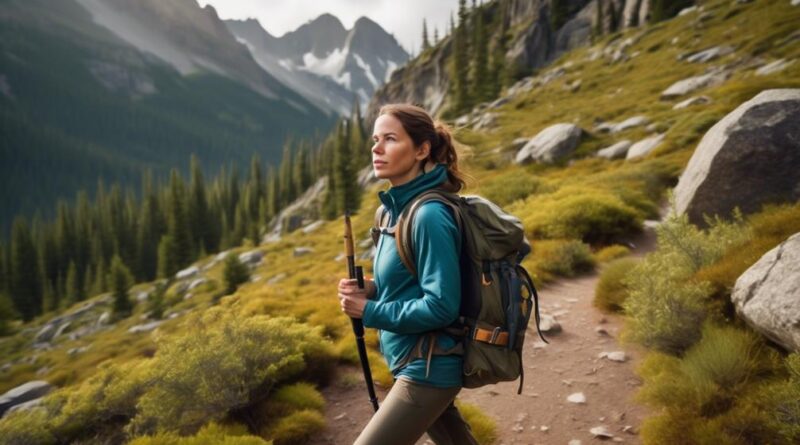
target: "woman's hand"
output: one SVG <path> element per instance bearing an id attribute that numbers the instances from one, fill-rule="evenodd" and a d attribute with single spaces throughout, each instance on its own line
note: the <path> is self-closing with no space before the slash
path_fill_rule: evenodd
<path id="1" fill-rule="evenodd" d="M 376 286 L 373 279 L 364 279 L 365 289 L 358 288 L 356 279 L 341 279 L 338 286 L 338 294 L 342 310 L 344 313 L 353 318 L 362 318 L 367 299 L 375 298 L 376 290 Z"/>

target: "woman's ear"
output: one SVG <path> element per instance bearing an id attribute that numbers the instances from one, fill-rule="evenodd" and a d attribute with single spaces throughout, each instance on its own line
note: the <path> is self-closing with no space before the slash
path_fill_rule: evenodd
<path id="1" fill-rule="evenodd" d="M 431 149 L 431 145 L 429 141 L 425 141 L 420 147 L 417 151 L 415 155 L 415 160 L 420 161 L 424 160 L 429 157 Z"/>

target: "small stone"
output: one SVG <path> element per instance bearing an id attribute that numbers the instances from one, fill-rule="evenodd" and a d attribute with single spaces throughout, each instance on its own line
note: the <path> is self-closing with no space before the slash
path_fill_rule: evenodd
<path id="1" fill-rule="evenodd" d="M 347 413 L 342 413 L 334 417 L 334 420 L 340 420 L 346 417 L 347 415 Z"/>
<path id="2" fill-rule="evenodd" d="M 632 425 L 625 425 L 622 429 L 622 431 L 630 434 L 635 435 L 636 433 Z"/>
<path id="3" fill-rule="evenodd" d="M 594 435 L 595 437 L 606 438 L 612 438 L 615 436 L 609 432 L 605 426 L 601 425 L 597 426 L 590 429 L 590 433 Z"/>
<path id="4" fill-rule="evenodd" d="M 549 429 L 549 427 L 545 425 L 543 425 L 540 427 L 540 431 L 545 432 L 547 432 Z"/>
<path id="5" fill-rule="evenodd" d="M 524 428 L 521 424 L 517 423 L 512 427 L 512 431 L 517 432 L 515 433 L 520 433 L 525 430 L 524 429 Z"/>
<path id="6" fill-rule="evenodd" d="M 572 380 L 562 380 L 561 382 L 566 385 L 569 386 L 571 386 L 573 382 Z"/>
<path id="7" fill-rule="evenodd" d="M 607 330 L 602 327 L 598 326 L 595 328 L 595 332 L 599 335 L 605 336 L 609 336 L 609 334 Z"/>
<path id="8" fill-rule="evenodd" d="M 598 354 L 598 358 L 606 358 L 609 360 L 620 362 L 624 362 L 628 359 L 624 351 L 614 351 L 612 352 L 602 352 Z"/>
<path id="9" fill-rule="evenodd" d="M 586 399 L 585 395 L 581 392 L 577 392 L 579 393 L 574 393 L 570 395 L 567 397 L 567 401 L 572 403 L 579 404 L 584 404 L 586 403 Z"/>
<path id="10" fill-rule="evenodd" d="M 516 422 L 520 422 L 524 421 L 527 417 L 527 413 L 519 413 L 516 418 Z"/>
<path id="11" fill-rule="evenodd" d="M 579 440 L 577 439 L 573 439 L 568 442 L 568 445 L 582 445 L 582 442 Z"/>
<path id="12" fill-rule="evenodd" d="M 613 442 L 620 443 L 624 442 L 624 439 L 623 439 L 619 437 L 613 437 L 612 440 Z"/>

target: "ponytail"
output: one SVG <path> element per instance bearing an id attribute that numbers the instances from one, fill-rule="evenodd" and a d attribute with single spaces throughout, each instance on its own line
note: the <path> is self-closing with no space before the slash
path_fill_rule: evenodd
<path id="1" fill-rule="evenodd" d="M 438 121 L 434 122 L 431 116 L 421 107 L 409 104 L 398 104 L 388 104 L 381 107 L 378 115 L 389 114 L 398 119 L 417 147 L 428 141 L 431 147 L 428 159 L 424 160 L 422 165 L 429 161 L 447 166 L 448 180 L 443 186 L 447 191 L 458 192 L 466 186 L 465 175 L 458 168 L 458 157 L 457 152 L 450 128 L 445 123 Z"/>

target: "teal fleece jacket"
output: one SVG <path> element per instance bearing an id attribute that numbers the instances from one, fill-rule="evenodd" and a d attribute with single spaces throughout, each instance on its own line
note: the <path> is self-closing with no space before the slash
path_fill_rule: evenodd
<path id="1" fill-rule="evenodd" d="M 426 358 L 417 358 L 404 367 L 401 363 L 415 345 L 420 335 L 429 331 L 448 326 L 458 317 L 460 302 L 460 274 L 459 261 L 461 240 L 452 211 L 441 202 L 426 202 L 418 209 L 412 230 L 415 261 L 418 273 L 417 279 L 405 268 L 397 251 L 395 239 L 386 233 L 380 236 L 374 259 L 374 278 L 377 290 L 375 297 L 366 303 L 362 321 L 365 326 L 379 329 L 380 348 L 394 377 L 404 376 L 414 381 L 439 387 L 462 386 L 462 357 L 458 355 L 434 355 L 426 378 Z M 390 213 L 390 225 L 394 225 L 399 214 L 419 194 L 447 181 L 447 166 L 439 163 L 434 169 L 404 184 L 379 193 L 379 198 Z M 437 334 L 437 344 L 445 350 L 455 346 L 455 340 L 445 334 Z M 423 352 L 427 353 L 428 345 L 427 339 L 423 346 Z"/>

